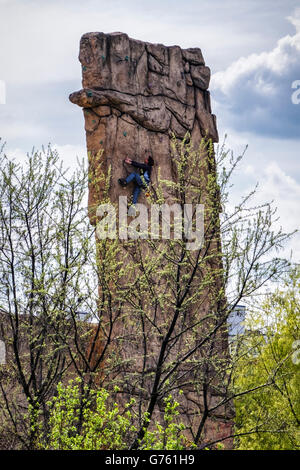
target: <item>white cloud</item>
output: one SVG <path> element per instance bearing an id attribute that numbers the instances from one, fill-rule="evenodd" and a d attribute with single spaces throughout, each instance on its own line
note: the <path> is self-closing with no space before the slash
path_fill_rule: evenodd
<path id="1" fill-rule="evenodd" d="M 257 199 L 261 202 L 268 200 L 274 200 L 282 217 L 282 223 L 284 223 L 286 230 L 291 230 L 299 228 L 300 222 L 299 204 L 300 198 L 300 184 L 291 176 L 285 173 L 280 167 L 277 162 L 273 161 L 264 168 L 261 176 L 261 180 L 257 195 Z"/>
<path id="2" fill-rule="evenodd" d="M 285 173 L 276 162 L 272 162 L 264 169 L 262 183 L 258 191 L 257 198 L 259 202 L 274 200 L 274 204 L 277 208 L 277 212 L 280 220 L 276 223 L 277 227 L 281 226 L 285 232 L 291 232 L 295 230 L 300 230 L 300 214 L 299 210 L 300 192 L 300 184 L 291 176 Z M 285 255 L 289 256 L 289 251 L 293 251 L 293 261 L 300 262 L 300 234 L 298 232 L 288 243 L 284 251 Z"/>
<path id="3" fill-rule="evenodd" d="M 211 87 L 214 99 L 218 106 L 218 112 L 226 116 L 226 120 L 234 129 L 282 138 L 286 137 L 293 138 L 299 138 L 300 106 L 295 106 L 292 102 L 291 97 L 292 93 L 291 86 L 296 79 L 300 79 L 300 41 L 299 10 L 290 19 L 297 30 L 294 35 L 287 35 L 279 39 L 275 47 L 268 52 L 256 53 L 240 58 L 229 66 L 226 70 L 216 73 L 212 76 Z"/>
<path id="4" fill-rule="evenodd" d="M 52 148 L 57 151 L 60 157 L 63 162 L 64 167 L 72 169 L 76 167 L 77 163 L 77 158 L 80 162 L 84 159 L 85 163 L 87 159 L 87 152 L 86 148 L 82 146 L 69 144 L 61 145 L 53 144 Z"/>
<path id="5" fill-rule="evenodd" d="M 240 202 L 242 197 L 250 193 L 258 183 L 257 191 L 252 201 L 253 205 L 258 205 L 273 201 L 273 209 L 277 208 L 276 216 L 280 219 L 273 225 L 276 230 L 280 228 L 286 233 L 300 230 L 300 213 L 299 209 L 300 193 L 300 166 L 298 162 L 298 147 L 293 140 L 276 140 L 250 134 L 240 133 L 228 128 L 228 136 L 226 142 L 226 149 L 231 149 L 235 157 L 243 153 L 245 146 L 249 146 L 243 158 L 237 167 L 233 175 L 228 210 L 233 209 Z M 280 255 L 288 258 L 293 251 L 293 261 L 300 262 L 300 233 L 296 233 L 286 245 Z"/>
<path id="6" fill-rule="evenodd" d="M 256 193 L 253 199 L 253 204 L 262 204 L 273 201 L 273 208 L 277 208 L 277 214 L 278 220 L 274 224 L 275 229 L 282 228 L 284 232 L 289 233 L 300 229 L 300 214 L 299 210 L 300 192 L 300 185 L 295 178 L 284 172 L 277 162 L 272 161 L 259 171 L 259 185 Z M 290 241 L 286 245 L 281 254 L 283 256 L 289 257 L 291 251 L 294 253 L 292 258 L 294 262 L 300 262 L 300 233 L 296 233 Z M 248 183 L 242 194 L 248 194 L 253 187 L 258 178 L 258 171 L 253 165 L 249 164 L 243 168 L 243 172 L 247 179 Z M 241 195 L 241 192 L 235 192 L 234 199 Z"/>
<path id="7" fill-rule="evenodd" d="M 9 45 L 0 49 L 0 78 L 9 81 L 28 82 L 68 80 L 76 78 L 80 79 L 80 67 L 78 59 L 79 40 L 82 34 L 91 31 L 123 31 L 138 39 L 169 44 L 178 44 L 184 47 L 201 47 L 209 65 L 216 71 L 241 55 L 242 51 L 247 54 L 251 50 L 261 50 L 262 45 L 269 45 L 279 28 L 285 28 L 283 18 L 296 0 L 288 0 L 274 10 L 272 0 L 253 0 L 245 2 L 214 0 L 213 4 L 210 0 L 190 0 L 186 3 L 179 0 L 154 0 L 150 3 L 144 0 L 129 0 L 125 2 L 118 0 L 87 0 L 83 2 L 76 0 L 43 0 L 1 0 L 0 43 Z M 271 21 L 265 24 L 266 12 Z"/>
<path id="8" fill-rule="evenodd" d="M 19 120 L 9 119 L 5 117 L 4 119 L 1 119 L 1 137 L 8 142 L 18 136 L 19 139 L 25 138 L 27 139 L 31 139 L 34 144 L 37 135 L 45 135 L 46 129 L 43 125 L 37 123 L 29 120 L 26 122 L 24 119 L 23 121 Z"/>
<path id="9" fill-rule="evenodd" d="M 296 9 L 293 15 L 292 16 L 288 16 L 287 18 L 295 27 L 298 32 L 300 31 L 300 8 L 296 8 Z"/>
<path id="10" fill-rule="evenodd" d="M 295 16 L 289 18 L 296 28 L 296 34 L 292 36 L 288 35 L 278 40 L 276 47 L 272 50 L 268 52 L 263 52 L 259 54 L 254 53 L 246 57 L 242 57 L 230 65 L 226 70 L 215 73 L 212 77 L 211 87 L 221 90 L 223 93 L 228 95 L 240 81 L 249 77 L 253 80 L 252 85 L 260 91 L 266 85 L 267 95 L 272 89 L 272 81 L 266 82 L 267 77 L 263 77 L 263 72 L 267 70 L 279 76 L 285 73 L 286 69 L 294 65 L 298 65 L 299 61 L 300 43 L 300 21 L 297 17 L 298 13 L 296 12 Z M 271 81 L 272 76 L 268 77 Z"/>
<path id="11" fill-rule="evenodd" d="M 77 165 L 77 160 L 82 161 L 82 159 L 86 160 L 86 156 L 87 152 L 85 147 L 78 145 L 73 145 L 71 144 L 61 145 L 54 144 L 50 146 L 53 150 L 57 152 L 63 164 L 63 167 L 66 169 L 70 168 L 72 171 Z M 14 159 L 21 164 L 25 162 L 27 153 L 23 149 L 19 148 L 5 148 L 5 152 L 8 157 Z M 38 151 L 42 150 L 37 148 L 36 150 Z"/>
<path id="12" fill-rule="evenodd" d="M 23 150 L 19 148 L 9 149 L 7 151 L 6 147 L 4 152 L 9 159 L 13 159 L 14 160 L 18 163 L 22 163 L 24 162 L 26 158 L 26 154 Z"/>

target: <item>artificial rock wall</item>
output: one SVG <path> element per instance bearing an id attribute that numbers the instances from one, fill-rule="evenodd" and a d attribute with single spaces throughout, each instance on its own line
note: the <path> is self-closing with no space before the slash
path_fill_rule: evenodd
<path id="1" fill-rule="evenodd" d="M 84 112 L 87 148 L 91 156 L 90 165 L 91 173 L 96 172 L 98 163 L 96 156 L 99 150 L 103 151 L 102 159 L 107 167 L 111 166 L 114 181 L 124 176 L 123 160 L 127 156 L 133 159 L 143 162 L 146 155 L 152 155 L 156 163 L 153 178 L 157 178 L 158 165 L 164 177 L 172 179 L 172 165 L 170 147 L 170 138 L 172 134 L 181 139 L 188 131 L 196 147 L 202 136 L 210 137 L 214 143 L 218 141 L 218 136 L 215 117 L 211 111 L 209 87 L 210 69 L 206 66 L 200 48 L 182 49 L 178 46 L 167 47 L 160 44 L 152 44 L 132 39 L 123 33 L 106 34 L 97 32 L 84 34 L 81 39 L 79 59 L 82 66 L 82 81 L 83 89 L 70 95 L 71 102 L 81 106 Z M 89 207 L 96 207 L 102 195 L 91 183 L 89 194 Z M 115 202 L 119 194 L 118 184 L 112 184 L 110 198 Z"/>
<path id="2" fill-rule="evenodd" d="M 130 196 L 132 188 L 120 188 L 117 179 L 126 176 L 123 161 L 127 157 L 143 162 L 146 156 L 151 155 L 155 162 L 152 178 L 154 186 L 157 181 L 159 167 L 164 179 L 174 179 L 171 146 L 171 138 L 174 133 L 177 139 L 183 139 L 188 131 L 196 148 L 204 136 L 218 143 L 216 119 L 211 110 L 209 87 L 210 69 L 206 66 L 200 48 L 181 49 L 178 45 L 167 47 L 160 44 L 152 44 L 132 39 L 120 32 L 108 34 L 94 32 L 83 35 L 81 39 L 79 59 L 82 67 L 82 90 L 70 94 L 71 102 L 83 108 L 91 180 L 89 188 L 89 206 L 92 224 L 95 208 L 101 203 L 102 189 L 92 183 L 98 173 L 111 169 L 110 200 L 116 203 L 120 194 Z M 141 342 L 134 326 L 120 326 L 118 333 L 122 336 L 121 328 L 132 338 L 127 344 L 115 342 L 115 350 L 129 363 L 129 358 L 132 364 L 124 373 L 128 377 L 135 377 L 139 366 L 139 350 Z M 212 437 L 229 435 L 231 426 L 224 418 L 226 409 L 220 412 L 215 425 L 209 426 L 208 432 Z M 200 400 L 193 390 L 186 390 L 184 396 L 191 416 L 190 420 L 192 424 L 196 402 Z M 152 347 L 153 356 L 160 346 L 157 338 L 153 337 Z M 128 387 L 132 386 L 132 394 L 134 394 L 134 379 L 128 379 Z M 203 313 L 209 311 L 209 305 L 206 301 Z M 225 345 L 220 345 L 219 350 L 226 350 L 226 340 Z M 145 195 L 141 194 L 139 202 L 144 202 Z"/>

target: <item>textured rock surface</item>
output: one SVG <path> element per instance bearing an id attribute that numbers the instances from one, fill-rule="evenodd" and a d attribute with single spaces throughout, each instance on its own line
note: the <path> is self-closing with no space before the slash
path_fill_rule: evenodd
<path id="1" fill-rule="evenodd" d="M 131 188 L 120 189 L 116 179 L 125 176 L 123 161 L 126 156 L 141 162 L 150 154 L 155 162 L 152 179 L 155 186 L 159 167 L 164 179 L 174 179 L 174 167 L 172 163 L 170 144 L 173 132 L 179 140 L 189 132 L 194 146 L 198 146 L 202 137 L 206 136 L 214 142 L 218 141 L 216 119 L 211 110 L 209 90 L 210 69 L 206 66 L 200 49 L 196 48 L 182 49 L 177 46 L 166 47 L 160 44 L 151 44 L 135 40 L 122 33 L 88 33 L 81 38 L 79 59 L 82 65 L 83 89 L 70 95 L 70 101 L 83 108 L 85 123 L 87 146 L 90 156 L 89 164 L 92 176 L 89 191 L 89 207 L 92 215 L 101 201 L 101 188 L 95 187 L 93 180 L 99 171 L 106 171 L 110 166 L 112 174 L 112 182 L 109 195 L 112 202 L 117 202 L 119 194 L 130 196 Z M 125 345 L 117 342 L 115 348 L 125 361 L 129 364 L 126 373 L 128 385 L 134 394 L 134 384 L 137 380 L 136 371 L 140 369 L 141 342 L 134 325 L 120 326 L 119 336 L 122 337 L 121 328 L 125 331 L 124 336 L 132 338 Z M 195 390 L 187 387 L 182 398 L 184 407 L 193 421 L 195 412 L 195 403 L 202 400 L 200 395 L 195 395 Z M 230 432 L 228 426 L 223 421 L 221 415 L 218 430 L 212 427 L 207 431 L 215 437 Z M 149 357 L 154 357 L 160 346 L 156 333 L 150 343 Z M 203 312 L 198 314 L 203 316 L 210 306 L 206 301 Z M 147 364 L 149 371 L 153 365 L 150 358 Z M 145 400 L 147 400 L 147 386 L 144 385 Z M 144 202 L 145 195 L 141 193 L 140 202 Z M 99 151 L 103 152 L 99 158 Z"/>
<path id="2" fill-rule="evenodd" d="M 87 33 L 81 38 L 79 59 L 82 65 L 83 89 L 70 95 L 70 100 L 83 108 L 84 112 L 87 146 L 92 155 L 96 155 L 99 150 L 103 149 L 105 162 L 112 167 L 112 173 L 115 179 L 124 176 L 123 159 L 127 156 L 142 162 L 147 154 L 151 154 L 157 164 L 154 173 L 156 179 L 158 165 L 168 179 L 172 173 L 170 157 L 170 137 L 173 133 L 181 140 L 188 131 L 196 145 L 205 135 L 214 142 L 218 142 L 218 136 L 215 116 L 211 113 L 210 96 L 208 89 L 211 70 L 206 66 L 200 48 L 182 49 L 178 46 L 167 47 L 160 44 L 151 44 L 132 39 L 123 33 Z M 96 205 L 101 196 L 94 187 L 90 187 L 89 207 Z M 112 186 L 110 197 L 115 201 L 119 193 Z M 91 158 L 91 169 L 97 168 L 97 158 Z"/>

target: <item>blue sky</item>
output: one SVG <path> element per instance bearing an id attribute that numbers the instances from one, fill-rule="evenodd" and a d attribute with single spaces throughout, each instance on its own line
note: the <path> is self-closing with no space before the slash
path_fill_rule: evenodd
<path id="1" fill-rule="evenodd" d="M 87 31 L 122 31 L 137 39 L 185 47 L 200 47 L 213 75 L 210 88 L 213 100 L 213 110 L 217 116 L 220 138 L 228 134 L 228 144 L 236 154 L 248 143 L 249 148 L 236 176 L 233 199 L 241 195 L 259 181 L 258 201 L 274 199 L 283 228 L 288 231 L 299 227 L 300 173 L 299 153 L 300 133 L 300 106 L 292 103 L 292 83 L 300 78 L 300 0 L 176 0 L 128 1 L 76 0 L 0 0 L 0 79 L 6 83 L 6 104 L 0 104 L 0 135 L 7 143 L 6 152 L 19 158 L 32 148 L 50 143 L 56 146 L 68 164 L 85 155 L 85 139 L 82 112 L 68 101 L 68 94 L 81 88 L 81 69 L 78 61 L 79 39 Z M 294 252 L 294 260 L 300 261 L 300 239 L 298 235 L 289 246 Z"/>

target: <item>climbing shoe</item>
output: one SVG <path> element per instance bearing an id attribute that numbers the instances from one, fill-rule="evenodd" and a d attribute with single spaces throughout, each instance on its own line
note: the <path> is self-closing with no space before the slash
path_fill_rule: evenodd
<path id="1" fill-rule="evenodd" d="M 127 184 L 126 179 L 122 178 L 118 179 L 119 184 L 124 187 L 128 185 Z"/>

